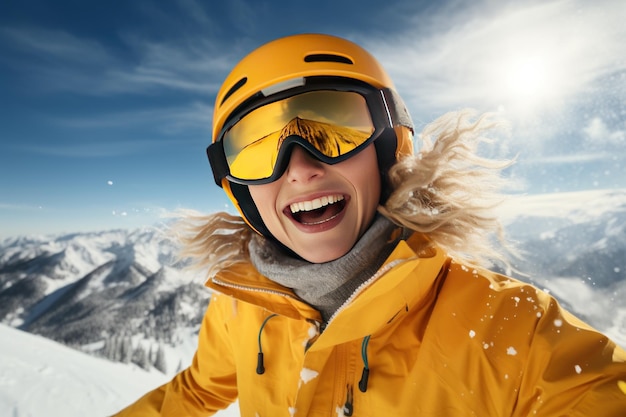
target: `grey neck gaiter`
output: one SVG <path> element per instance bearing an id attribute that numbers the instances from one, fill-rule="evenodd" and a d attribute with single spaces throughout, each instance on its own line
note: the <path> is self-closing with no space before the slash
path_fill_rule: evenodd
<path id="1" fill-rule="evenodd" d="M 383 216 L 378 215 L 371 226 L 347 254 L 333 261 L 317 264 L 287 255 L 272 241 L 257 235 L 252 238 L 249 244 L 251 262 L 259 272 L 273 281 L 293 290 L 296 295 L 320 311 L 325 323 L 332 315 L 352 294 L 361 284 L 373 276 L 398 243 L 399 238 L 403 238 L 406 233 L 398 234 L 398 239 L 391 240 L 393 230 L 399 227 Z"/>

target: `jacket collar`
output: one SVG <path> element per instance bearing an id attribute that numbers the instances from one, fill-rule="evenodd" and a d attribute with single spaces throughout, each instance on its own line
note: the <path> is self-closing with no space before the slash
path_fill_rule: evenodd
<path id="1" fill-rule="evenodd" d="M 373 333 L 401 311 L 421 305 L 428 296 L 435 280 L 444 264 L 446 256 L 440 249 L 432 247 L 426 237 L 418 233 L 414 233 L 405 241 L 400 241 L 394 250 L 377 273 L 360 287 L 354 293 L 330 320 L 326 332 L 334 334 L 341 339 L 346 338 L 362 337 Z M 274 282 L 259 273 L 248 263 L 240 263 L 232 266 L 207 280 L 206 286 L 214 290 L 243 301 L 257 305 L 274 313 L 296 319 L 322 320 L 319 312 L 301 300 L 288 288 Z"/>
<path id="2" fill-rule="evenodd" d="M 416 250 L 415 247 L 423 247 L 427 241 L 420 234 L 414 234 L 406 241 L 401 241 L 388 259 L 378 272 L 379 277 L 375 276 L 351 297 L 337 312 L 329 322 L 325 332 L 319 338 L 312 349 L 321 349 L 328 346 L 372 335 L 413 309 L 421 309 L 431 304 L 436 298 L 436 280 L 446 263 L 447 257 L 443 251 L 433 247 L 423 250 Z"/>

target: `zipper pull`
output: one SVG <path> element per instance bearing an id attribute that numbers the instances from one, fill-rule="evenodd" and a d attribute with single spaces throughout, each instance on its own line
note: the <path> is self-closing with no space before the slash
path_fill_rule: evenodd
<path id="1" fill-rule="evenodd" d="M 354 410 L 353 407 L 353 390 L 352 385 L 348 384 L 347 387 L 347 396 L 346 401 L 343 407 L 343 415 L 347 417 L 353 416 L 352 415 Z"/>
<path id="2" fill-rule="evenodd" d="M 363 370 L 361 379 L 359 382 L 359 388 L 361 392 L 365 392 L 367 391 L 369 375 L 369 368 L 364 367 Z"/>
<path id="3" fill-rule="evenodd" d="M 264 374 L 265 370 L 264 363 L 264 356 L 262 352 L 258 352 L 257 359 L 257 364 L 256 373 L 260 375 Z"/>
<path id="4" fill-rule="evenodd" d="M 327 323 L 325 322 L 321 322 L 319 325 L 319 333 L 322 334 L 325 330 L 327 326 Z"/>

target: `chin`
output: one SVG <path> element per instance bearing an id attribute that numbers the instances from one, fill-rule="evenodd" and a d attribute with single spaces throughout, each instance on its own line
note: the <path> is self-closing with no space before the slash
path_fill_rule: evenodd
<path id="1" fill-rule="evenodd" d="M 345 248 L 328 249 L 321 251 L 312 251 L 309 249 L 301 251 L 295 252 L 304 259 L 309 262 L 314 263 L 324 263 L 333 261 L 340 258 L 346 254 L 350 251 L 351 247 Z M 323 245 L 318 244 L 318 247 Z"/>

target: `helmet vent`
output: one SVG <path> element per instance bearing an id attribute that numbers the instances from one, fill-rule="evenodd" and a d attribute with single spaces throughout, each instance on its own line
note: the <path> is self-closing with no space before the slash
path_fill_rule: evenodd
<path id="1" fill-rule="evenodd" d="M 220 106 L 223 105 L 226 100 L 247 82 L 247 77 L 243 77 L 243 78 L 236 82 L 226 93 L 220 103 Z"/>
<path id="2" fill-rule="evenodd" d="M 352 60 L 347 57 L 338 55 L 330 54 L 311 54 L 304 57 L 304 62 L 332 62 L 348 64 L 355 64 Z"/>

